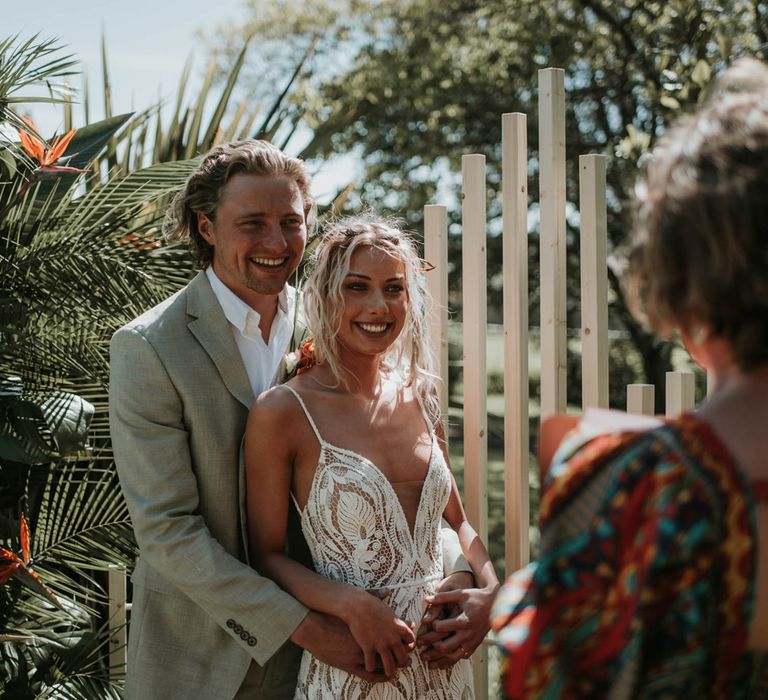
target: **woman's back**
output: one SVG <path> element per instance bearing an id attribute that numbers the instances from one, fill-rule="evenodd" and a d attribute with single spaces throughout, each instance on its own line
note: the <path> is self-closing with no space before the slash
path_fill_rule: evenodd
<path id="1" fill-rule="evenodd" d="M 699 416 L 709 424 L 730 453 L 751 486 L 752 496 L 755 502 L 755 517 L 757 537 L 754 616 L 751 622 L 748 648 L 768 654 L 768 431 L 768 368 L 750 374 L 748 378 L 734 378 L 727 380 L 724 384 L 700 410 Z"/>
<path id="2" fill-rule="evenodd" d="M 744 497 L 746 478 L 709 424 L 690 414 L 640 436 L 614 435 L 599 437 L 575 453 L 561 452 L 551 468 L 540 506 L 542 526 L 541 551 L 536 565 L 516 575 L 497 601 L 493 624 L 509 654 L 504 668 L 508 697 L 678 697 L 751 698 L 755 687 L 765 688 L 768 658 L 748 652 L 749 623 L 754 620 L 757 539 L 752 506 Z"/>

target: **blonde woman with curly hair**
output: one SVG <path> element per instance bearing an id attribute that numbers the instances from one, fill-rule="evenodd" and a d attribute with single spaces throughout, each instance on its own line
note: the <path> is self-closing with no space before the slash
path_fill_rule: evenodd
<path id="1" fill-rule="evenodd" d="M 447 602 L 434 594 L 443 575 L 440 548 L 441 517 L 455 529 L 479 588 L 473 594 L 479 606 L 489 607 L 498 585 L 486 548 L 466 519 L 445 451 L 427 335 L 427 296 L 421 262 L 412 239 L 398 228 L 382 221 L 356 220 L 337 223 L 327 231 L 314 254 L 304 300 L 307 324 L 314 338 L 314 365 L 285 384 L 263 394 L 252 408 L 245 439 L 247 479 L 260 487 L 247 490 L 252 563 L 308 607 L 343 619 L 363 651 L 368 672 L 383 671 L 389 680 L 376 685 L 323 663 L 309 653 L 304 653 L 295 697 L 312 699 L 369 698 L 441 698 L 453 700 L 473 697 L 469 659 L 488 627 L 477 633 L 458 628 L 443 644 L 452 665 L 435 663 L 417 647 L 416 627 L 429 606 Z M 297 510 L 312 557 L 314 571 L 285 556 L 286 525 L 291 507 Z"/>

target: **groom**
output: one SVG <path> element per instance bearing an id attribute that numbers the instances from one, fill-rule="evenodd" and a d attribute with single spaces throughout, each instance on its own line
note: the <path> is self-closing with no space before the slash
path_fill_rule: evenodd
<path id="1" fill-rule="evenodd" d="M 118 472 L 141 552 L 132 578 L 134 589 L 129 640 L 126 697 L 144 700 L 292 698 L 302 646 L 325 662 L 371 680 L 384 680 L 384 675 L 365 672 L 362 653 L 341 621 L 307 609 L 247 564 L 244 475 L 238 451 L 253 398 L 276 382 L 294 327 L 294 290 L 285 283 L 303 256 L 312 201 L 303 163 L 261 140 L 218 145 L 205 156 L 171 207 L 169 239 L 188 240 L 203 270 L 184 289 L 119 330 L 112 338 L 110 404 L 111 433 Z M 446 551 L 446 571 L 453 571 L 454 563 Z"/>

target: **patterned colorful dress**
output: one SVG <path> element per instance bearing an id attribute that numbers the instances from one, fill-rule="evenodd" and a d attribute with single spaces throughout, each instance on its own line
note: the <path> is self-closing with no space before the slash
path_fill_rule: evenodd
<path id="1" fill-rule="evenodd" d="M 506 698 L 728 698 L 768 698 L 768 655 L 745 652 L 754 603 L 756 552 L 755 500 L 767 498 L 765 484 L 749 484 L 711 428 L 690 413 L 661 427 L 641 434 L 603 435 L 586 443 L 562 445 L 546 477 L 540 508 L 541 543 L 538 560 L 510 578 L 497 598 L 491 622 L 504 653 L 503 684 Z"/>

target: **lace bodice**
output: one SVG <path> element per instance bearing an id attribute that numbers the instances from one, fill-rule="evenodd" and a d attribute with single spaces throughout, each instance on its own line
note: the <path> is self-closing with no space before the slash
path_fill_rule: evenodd
<path id="1" fill-rule="evenodd" d="M 371 460 L 356 452 L 331 444 L 323 439 L 300 395 L 290 387 L 286 387 L 298 400 L 320 444 L 320 455 L 305 508 L 300 511 L 302 528 L 317 572 L 328 578 L 368 589 L 386 589 L 390 591 L 387 603 L 401 619 L 418 623 L 425 610 L 424 595 L 434 592 L 443 575 L 440 530 L 442 514 L 450 494 L 451 477 L 433 430 L 431 453 L 412 532 L 391 482 Z M 469 661 L 462 661 L 445 671 L 431 671 L 424 666 L 416 653 L 411 655 L 412 665 L 401 670 L 392 682 L 374 685 L 321 663 L 305 651 L 295 698 L 414 698 L 462 700 L 473 697 Z"/>

